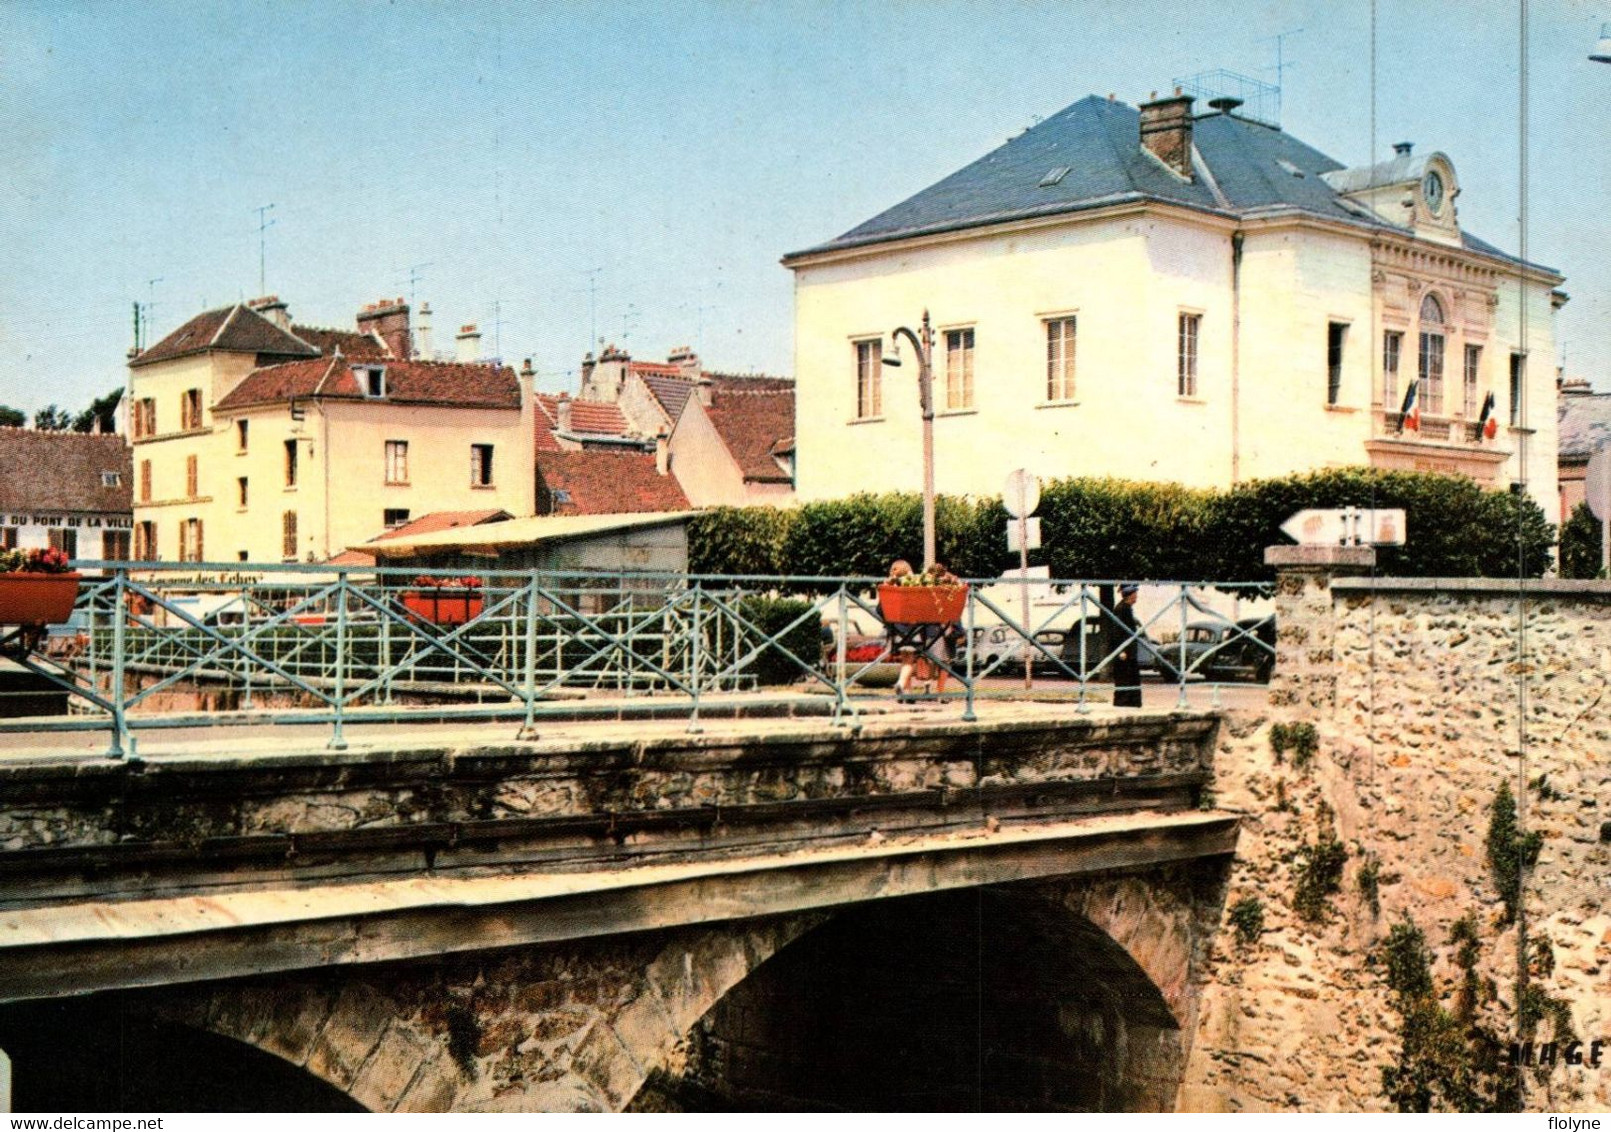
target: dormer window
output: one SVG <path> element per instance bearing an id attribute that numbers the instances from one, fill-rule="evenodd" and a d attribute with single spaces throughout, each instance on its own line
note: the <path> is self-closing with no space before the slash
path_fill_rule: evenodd
<path id="1" fill-rule="evenodd" d="M 385 367 L 363 367 L 355 367 L 353 371 L 363 395 L 367 398 L 383 398 L 385 394 Z"/>

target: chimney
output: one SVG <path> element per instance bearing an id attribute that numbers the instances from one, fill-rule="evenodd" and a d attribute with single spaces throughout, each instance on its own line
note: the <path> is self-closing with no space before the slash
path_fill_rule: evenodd
<path id="1" fill-rule="evenodd" d="M 262 315 L 281 329 L 290 331 L 291 322 L 287 304 L 276 295 L 267 295 L 252 300 L 247 303 L 249 308 Z"/>
<path id="2" fill-rule="evenodd" d="M 427 301 L 419 307 L 415 341 L 416 349 L 416 356 L 425 360 L 433 360 L 431 329 L 431 307 Z"/>
<path id="3" fill-rule="evenodd" d="M 669 475 L 670 467 L 669 434 L 663 425 L 656 436 L 655 445 L 655 457 L 657 474 L 661 476 Z"/>
<path id="4" fill-rule="evenodd" d="M 522 366 L 519 372 L 520 377 L 529 381 L 534 382 L 536 376 L 536 372 L 532 364 L 532 360 L 528 357 L 523 360 Z"/>
<path id="5" fill-rule="evenodd" d="M 1584 396 L 1592 394 L 1592 385 L 1587 379 L 1579 378 L 1562 379 L 1559 384 L 1560 393 L 1565 396 Z"/>
<path id="6" fill-rule="evenodd" d="M 1408 156 L 1412 153 L 1413 146 L 1412 142 L 1405 141 L 1403 142 L 1395 143 L 1393 147 L 1395 155 L 1400 156 Z"/>
<path id="7" fill-rule="evenodd" d="M 701 377 L 695 381 L 695 393 L 700 404 L 707 408 L 711 407 L 713 400 L 713 383 L 709 378 Z"/>
<path id="8" fill-rule="evenodd" d="M 692 376 L 696 376 L 701 372 L 700 359 L 690 346 L 676 346 L 668 356 L 668 364 L 675 366 Z"/>
<path id="9" fill-rule="evenodd" d="M 558 431 L 567 434 L 571 432 L 572 424 L 572 404 L 568 393 L 561 391 L 556 400 L 556 414 Z"/>
<path id="10" fill-rule="evenodd" d="M 1151 101 L 1140 106 L 1140 144 L 1177 174 L 1189 181 L 1193 179 L 1192 162 L 1192 96 L 1182 96 L 1178 88 L 1173 96 Z"/>
<path id="11" fill-rule="evenodd" d="M 464 324 L 460 329 L 456 337 L 456 360 L 460 362 L 475 362 L 481 359 L 481 335 L 476 324 Z"/>
<path id="12" fill-rule="evenodd" d="M 368 305 L 357 314 L 356 323 L 360 333 L 374 333 L 384 342 L 392 358 L 399 360 L 407 360 L 413 357 L 408 304 L 399 296 L 392 300 L 383 300 Z"/>

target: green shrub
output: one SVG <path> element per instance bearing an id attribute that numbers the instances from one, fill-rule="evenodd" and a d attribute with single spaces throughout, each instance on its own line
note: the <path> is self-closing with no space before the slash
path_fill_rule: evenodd
<path id="1" fill-rule="evenodd" d="M 1320 922 L 1326 918 L 1329 910 L 1329 897 L 1340 890 L 1343 871 L 1348 855 L 1346 848 L 1336 835 L 1330 807 L 1322 804 L 1318 815 L 1316 840 L 1299 848 L 1294 869 L 1294 890 L 1293 907 L 1305 921 Z"/>
<path id="2" fill-rule="evenodd" d="M 784 553 L 789 531 L 798 513 L 793 510 L 764 507 L 718 507 L 693 516 L 688 526 L 689 570 L 694 574 L 778 575 L 788 573 Z"/>
<path id="3" fill-rule="evenodd" d="M 1357 874 L 1357 883 L 1361 894 L 1374 917 L 1380 915 L 1380 900 L 1381 864 L 1379 858 L 1372 854 L 1366 853 L 1363 858 Z"/>
<path id="4" fill-rule="evenodd" d="M 1301 772 L 1307 769 L 1318 750 L 1318 732 L 1312 723 L 1302 722 L 1272 724 L 1270 732 L 1270 743 L 1278 763 L 1282 761 L 1286 751 L 1293 750 L 1293 766 Z"/>
<path id="5" fill-rule="evenodd" d="M 1587 504 L 1578 505 L 1568 520 L 1562 524 L 1560 535 L 1560 572 L 1562 577 L 1574 579 L 1590 579 L 1602 576 L 1602 536 L 1601 523 L 1594 517 Z"/>
<path id="6" fill-rule="evenodd" d="M 1234 904 L 1229 911 L 1228 919 L 1234 930 L 1235 938 L 1239 946 L 1247 947 L 1257 942 L 1263 930 L 1264 924 L 1264 907 L 1262 901 L 1253 897 L 1245 897 Z"/>
<path id="7" fill-rule="evenodd" d="M 1519 829 L 1515 799 L 1507 782 L 1502 781 L 1490 807 L 1490 819 L 1485 841 L 1486 856 L 1492 877 L 1504 906 L 1503 923 L 1513 922 L 1522 896 L 1522 882 L 1525 871 L 1535 865 L 1542 846 L 1542 835 L 1535 830 L 1524 834 Z"/>

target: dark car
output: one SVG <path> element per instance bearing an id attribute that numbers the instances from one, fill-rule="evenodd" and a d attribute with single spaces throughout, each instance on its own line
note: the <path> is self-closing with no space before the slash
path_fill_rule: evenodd
<path id="1" fill-rule="evenodd" d="M 1275 618 L 1271 615 L 1261 618 L 1244 618 L 1236 622 L 1193 622 L 1186 627 L 1185 652 L 1188 670 L 1207 679 L 1217 681 L 1240 680 L 1268 682 L 1274 666 Z"/>

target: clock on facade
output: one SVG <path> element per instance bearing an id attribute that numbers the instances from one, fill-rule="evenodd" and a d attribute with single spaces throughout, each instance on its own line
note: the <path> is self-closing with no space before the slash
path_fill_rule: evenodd
<path id="1" fill-rule="evenodd" d="M 1431 212 L 1435 215 L 1440 214 L 1444 197 L 1444 185 L 1440 174 L 1436 171 L 1428 171 L 1425 176 L 1423 182 L 1423 195 Z"/>

